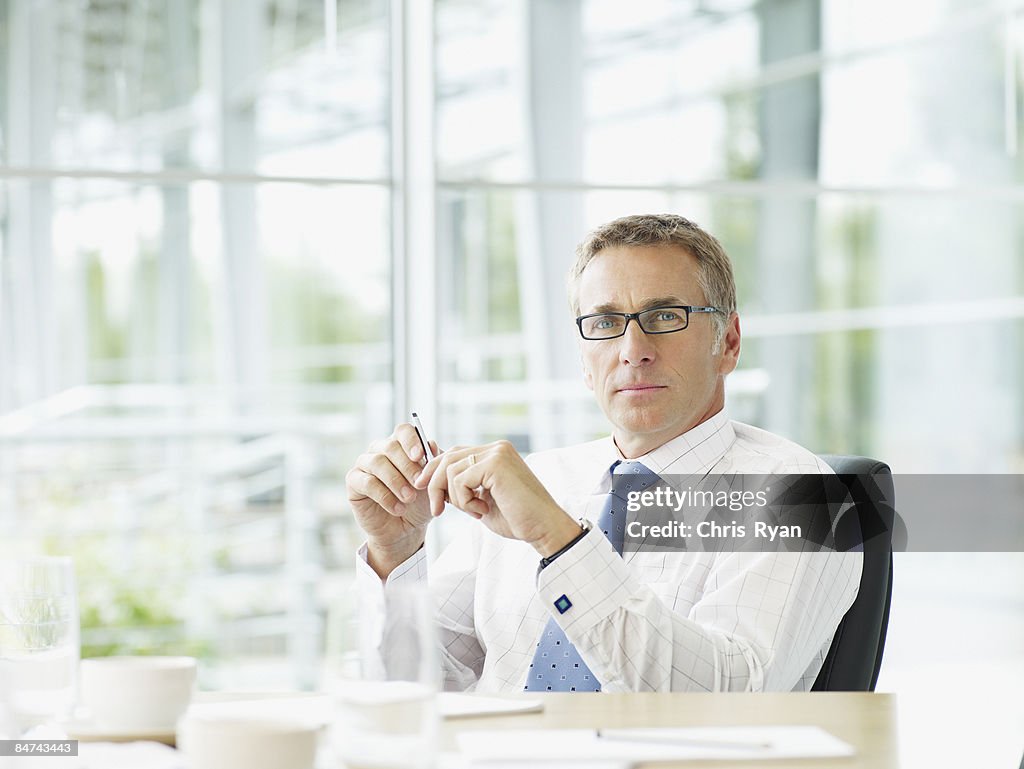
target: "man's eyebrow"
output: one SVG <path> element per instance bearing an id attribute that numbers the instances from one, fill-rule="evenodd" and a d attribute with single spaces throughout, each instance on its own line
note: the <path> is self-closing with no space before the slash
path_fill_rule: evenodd
<path id="1" fill-rule="evenodd" d="M 664 297 L 657 297 L 644 300 L 635 311 L 641 311 L 655 307 L 666 306 L 685 306 L 687 303 L 675 296 L 668 296 Z M 623 312 L 619 305 L 612 303 L 602 303 L 586 314 L 598 313 Z"/>

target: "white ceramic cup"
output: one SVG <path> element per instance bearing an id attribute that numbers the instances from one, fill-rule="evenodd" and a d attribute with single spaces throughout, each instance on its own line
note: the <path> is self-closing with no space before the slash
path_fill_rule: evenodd
<path id="1" fill-rule="evenodd" d="M 227 715 L 190 715 L 185 716 L 178 725 L 177 746 L 186 756 L 188 769 L 313 769 L 316 760 L 319 725 L 307 721 L 274 719 L 261 716 Z"/>
<path id="2" fill-rule="evenodd" d="M 123 656 L 81 660 L 81 700 L 91 712 L 95 725 L 101 729 L 138 731 L 148 729 L 166 731 L 173 731 L 178 718 L 184 713 L 191 699 L 196 675 L 196 659 L 190 657 L 139 656 Z"/>

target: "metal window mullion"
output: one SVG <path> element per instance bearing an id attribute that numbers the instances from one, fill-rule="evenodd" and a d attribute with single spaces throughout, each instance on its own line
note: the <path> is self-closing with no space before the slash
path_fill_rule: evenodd
<path id="1" fill-rule="evenodd" d="M 14 288 L 6 297 L 10 303 L 11 328 L 5 339 L 10 367 L 4 372 L 10 387 L 7 405 L 16 407 L 50 395 L 60 387 L 52 267 L 52 183 L 41 182 L 10 185 L 6 229 L 7 277 Z M 13 3 L 9 9 L 7 63 L 8 159 L 45 167 L 51 165 L 51 145 L 55 114 L 55 8 L 46 4 Z M 85 324 L 77 326 L 84 333 Z"/>
<path id="2" fill-rule="evenodd" d="M 435 230 L 433 3 L 412 0 L 391 0 L 391 61 L 392 235 L 392 335 L 394 354 L 394 420 L 405 421 L 411 408 L 421 411 L 432 436 L 437 434 L 437 276 Z"/>

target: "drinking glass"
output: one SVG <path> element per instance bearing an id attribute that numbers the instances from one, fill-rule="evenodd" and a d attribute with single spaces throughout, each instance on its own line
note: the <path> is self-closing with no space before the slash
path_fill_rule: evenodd
<path id="1" fill-rule="evenodd" d="M 76 701 L 77 675 L 79 656 L 79 618 L 73 566 L 70 557 L 37 557 L 0 560 L 0 696 L 14 720 L 16 729 L 23 734 L 38 726 L 49 725 L 70 715 Z"/>
<path id="2" fill-rule="evenodd" d="M 438 722 L 437 697 L 441 676 L 433 608 L 425 584 L 406 586 L 390 585 L 385 593 L 386 621 L 368 610 L 368 596 L 360 596 L 353 588 L 333 603 L 327 614 L 324 689 L 332 695 L 335 705 L 330 741 L 335 755 L 347 769 L 430 769 L 436 762 Z"/>

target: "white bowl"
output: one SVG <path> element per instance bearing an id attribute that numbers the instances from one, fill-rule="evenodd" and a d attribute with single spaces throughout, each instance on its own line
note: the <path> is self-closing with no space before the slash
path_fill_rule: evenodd
<path id="1" fill-rule="evenodd" d="M 226 715 L 188 715 L 179 722 L 177 746 L 186 756 L 188 769 L 312 769 L 316 760 L 318 725 L 307 721 L 271 719 L 262 716 Z"/>
<path id="2" fill-rule="evenodd" d="M 81 666 L 81 685 L 82 701 L 91 712 L 95 725 L 107 730 L 171 729 L 190 703 L 196 675 L 196 661 L 193 657 L 124 656 L 82 660 Z"/>

